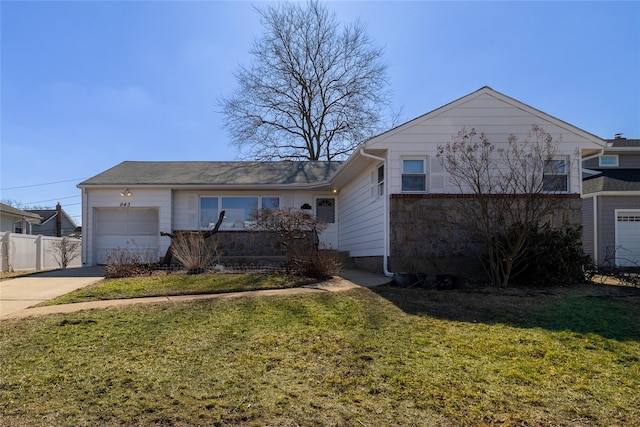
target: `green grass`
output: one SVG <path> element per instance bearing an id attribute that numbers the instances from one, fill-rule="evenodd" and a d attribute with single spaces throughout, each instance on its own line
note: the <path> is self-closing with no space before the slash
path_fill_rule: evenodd
<path id="1" fill-rule="evenodd" d="M 0 322 L 0 353 L 3 359 L 0 380 L 0 426 L 100 426 L 127 425 L 198 426 L 202 425 L 283 426 L 631 426 L 640 425 L 640 298 L 637 293 L 594 296 L 594 292 L 579 294 L 443 292 L 382 287 L 293 297 L 242 298 L 107 309 Z"/>
<path id="2" fill-rule="evenodd" d="M 168 296 L 217 293 L 269 289 L 279 289 L 295 287 L 316 282 L 308 278 L 290 277 L 272 274 L 171 274 L 160 276 L 144 276 L 114 279 L 106 279 L 95 284 L 72 292 L 44 303 L 44 305 L 53 305 L 103 300 L 135 298 L 157 296 Z"/>

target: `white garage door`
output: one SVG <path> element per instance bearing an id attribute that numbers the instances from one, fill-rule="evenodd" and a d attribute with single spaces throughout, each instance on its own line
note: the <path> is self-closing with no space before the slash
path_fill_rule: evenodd
<path id="1" fill-rule="evenodd" d="M 616 227 L 616 266 L 640 266 L 640 211 L 632 211 L 628 212 L 620 211 L 616 213 L 617 220 Z"/>
<path id="2" fill-rule="evenodd" d="M 104 264 L 108 256 L 112 256 L 119 252 L 126 252 L 138 257 L 141 262 L 149 261 L 154 262 L 158 260 L 159 224 L 158 208 L 101 208 L 96 210 L 96 263 Z"/>

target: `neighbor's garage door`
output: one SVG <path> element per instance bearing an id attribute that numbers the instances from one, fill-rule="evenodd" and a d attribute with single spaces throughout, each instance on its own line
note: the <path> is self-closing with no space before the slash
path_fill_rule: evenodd
<path id="1" fill-rule="evenodd" d="M 628 212 L 618 211 L 616 217 L 617 217 L 616 232 L 616 265 L 621 266 L 640 266 L 640 211 L 634 211 Z"/>
<path id="2" fill-rule="evenodd" d="M 117 252 L 126 252 L 138 257 L 140 261 L 157 261 L 158 257 L 159 228 L 158 223 L 158 208 L 98 208 L 96 212 L 96 260 L 97 264 L 103 264 L 107 261 L 107 257 Z"/>

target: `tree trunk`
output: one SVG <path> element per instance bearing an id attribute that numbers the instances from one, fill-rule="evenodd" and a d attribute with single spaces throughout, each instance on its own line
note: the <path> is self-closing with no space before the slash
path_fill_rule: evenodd
<path id="1" fill-rule="evenodd" d="M 194 233 L 200 233 L 203 239 L 206 239 L 211 237 L 218 232 L 225 215 L 225 211 L 221 211 L 218 219 L 213 229 L 204 231 L 193 231 Z M 174 234 L 164 232 L 160 232 L 160 235 L 169 237 L 172 239 L 170 244 L 162 261 L 161 260 L 161 264 L 166 266 L 171 265 L 172 260 L 173 256 L 172 252 L 173 246 L 173 239 L 177 236 Z"/>

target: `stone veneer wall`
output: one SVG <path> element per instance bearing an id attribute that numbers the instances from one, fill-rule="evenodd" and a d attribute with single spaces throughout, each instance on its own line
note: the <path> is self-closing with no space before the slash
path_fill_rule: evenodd
<path id="1" fill-rule="evenodd" d="M 475 195 L 437 194 L 392 194 L 390 206 L 390 245 L 389 270 L 393 272 L 417 272 L 433 274 L 453 274 L 471 279 L 482 280 L 487 277 L 477 255 L 483 251 L 483 244 L 473 241 L 468 234 L 455 225 L 454 216 L 459 210 L 461 199 L 472 199 Z M 552 215 L 550 223 L 554 228 L 568 225 L 579 228 L 582 224 L 582 202 L 578 194 L 547 196 L 560 198 L 559 206 Z"/>
<path id="2" fill-rule="evenodd" d="M 213 241 L 217 242 L 217 250 L 222 262 L 258 263 L 279 262 L 284 260 L 286 253 L 285 247 L 279 243 L 279 239 L 276 233 L 255 231 L 220 231 L 212 237 Z M 312 234 L 310 232 L 308 238 L 304 240 L 304 243 L 312 244 L 313 240 Z M 302 238 L 301 240 L 297 242 L 303 242 Z"/>

